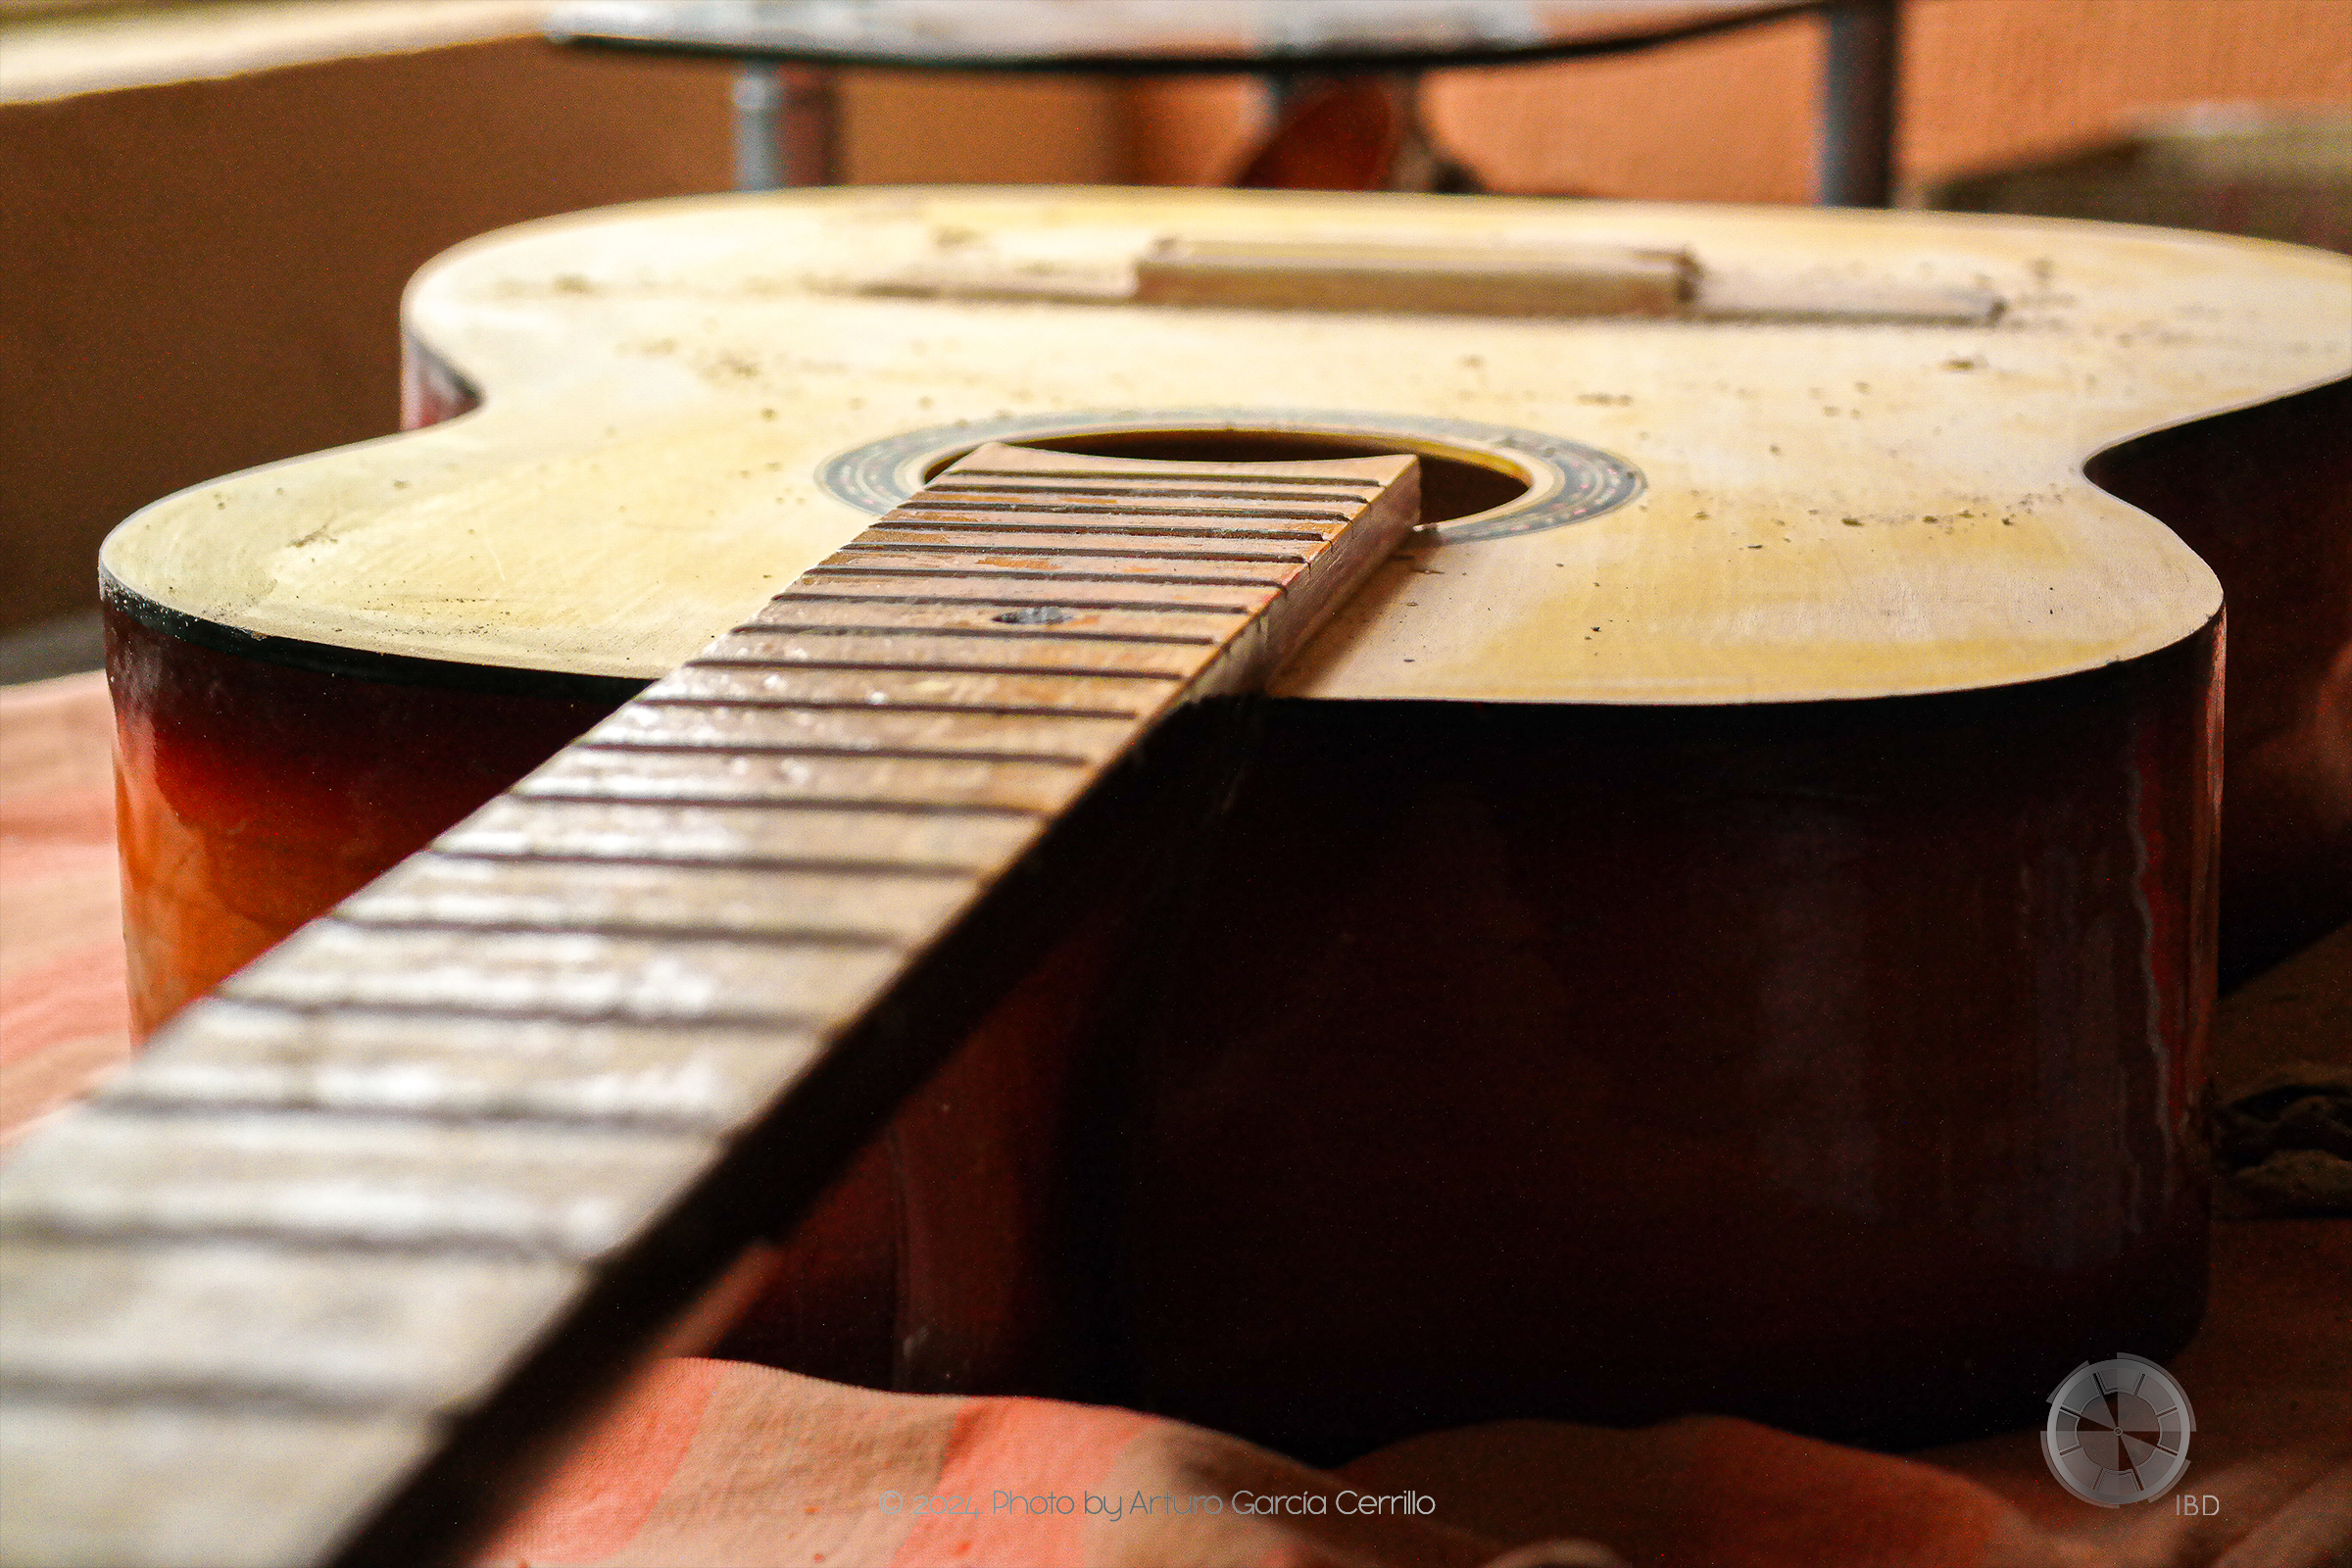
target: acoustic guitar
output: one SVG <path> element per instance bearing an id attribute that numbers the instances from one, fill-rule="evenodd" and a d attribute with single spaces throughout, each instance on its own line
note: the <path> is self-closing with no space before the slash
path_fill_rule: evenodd
<path id="1" fill-rule="evenodd" d="M 2345 259 L 2213 236 L 1947 217 L 1267 193 L 839 191 L 649 205 L 528 225 L 463 246 L 419 274 L 406 310 L 411 434 L 241 474 L 160 502 L 118 529 L 103 554 L 136 1010 L 158 1038 L 137 1065 L 0 1171 L 6 1366 L 10 1561 L 416 1561 L 468 1540 L 575 1416 L 700 1298 L 731 1352 L 898 1388 L 1119 1398 L 1328 1461 L 1426 1428 L 1517 1414 L 1626 1422 L 1704 1407 L 1886 1444 L 2020 1421 L 2088 1353 L 2169 1354 L 2201 1310 L 2205 1207 L 2199 1104 L 2220 896 L 2252 956 L 2343 913 L 2344 799 L 2328 774 L 2346 677 Z M 2223 584 L 2231 588 L 2232 768 L 2276 806 L 2260 854 L 2219 874 Z"/>

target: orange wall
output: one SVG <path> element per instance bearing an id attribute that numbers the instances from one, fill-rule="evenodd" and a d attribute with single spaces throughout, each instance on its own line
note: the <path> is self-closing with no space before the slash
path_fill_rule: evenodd
<path id="1" fill-rule="evenodd" d="M 2352 101 L 2352 0 L 1907 0 L 1900 171 L 1924 182 L 2095 138 L 2149 108 L 2213 99 L 2342 105 Z M 1821 24 L 1803 17 L 1741 32 L 1615 59 L 1432 75 L 1426 86 L 1425 115 L 1438 137 L 1498 190 L 1642 198 L 1794 202 L 1808 200 Z M 1152 83 L 1134 90 L 1135 141 L 1141 178 L 1188 183 L 1217 180 L 1237 163 L 1250 96 L 1246 83 Z"/>
<path id="2" fill-rule="evenodd" d="M 732 177 L 725 66 L 570 53 L 520 37 L 0 107 L 0 629 L 93 605 L 97 543 L 124 514 L 172 490 L 244 466 L 391 431 L 397 419 L 397 303 L 406 278 L 434 254 L 479 232 L 545 215 L 632 200 L 727 188 Z M 865 183 L 967 180 L 1102 181 L 1124 176 L 1127 140 L 1116 89 L 1108 83 L 858 74 L 845 81 L 847 173 Z"/>

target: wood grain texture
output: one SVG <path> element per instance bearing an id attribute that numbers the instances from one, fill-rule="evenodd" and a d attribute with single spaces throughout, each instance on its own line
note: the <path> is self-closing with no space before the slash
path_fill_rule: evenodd
<path id="1" fill-rule="evenodd" d="M 13 1498 L 41 1498 L 39 1515 L 13 1514 L 6 1544 L 13 1560 L 103 1568 L 124 1563 L 173 1564 L 199 1560 L 224 1568 L 263 1568 L 317 1559 L 332 1549 L 345 1517 L 376 1496 L 379 1477 L 425 1457 L 438 1435 L 429 1419 L 398 1414 L 344 1415 L 78 1401 L 58 1403 L 27 1397 L 12 1400 L 0 1429 L 0 1469 Z M 189 1486 L 191 1476 L 206 1476 L 209 1485 Z"/>
<path id="2" fill-rule="evenodd" d="M 572 1284 L 572 1270 L 559 1263 L 458 1256 L 351 1255 L 344 1252 L 277 1253 L 234 1244 L 195 1243 L 137 1250 L 71 1243 L 13 1245 L 0 1259 L 0 1287 L 17 1299 L 20 1331 L 0 1348 L 0 1373 L 13 1387 L 43 1386 L 64 1399 L 98 1394 L 134 1402 L 252 1402 L 270 1397 L 315 1410 L 401 1408 L 420 1393 L 469 1388 L 496 1374 L 517 1335 L 535 1325 Z"/>
<path id="3" fill-rule="evenodd" d="M 1045 536 L 968 525 L 904 529 L 821 566 L 867 519 L 810 482 L 826 458 L 866 441 L 963 418 L 1117 408 L 1333 408 L 1485 421 L 1586 440 L 1638 466 L 1648 488 L 1618 512 L 1551 531 L 1413 549 L 1359 597 L 1283 690 L 1350 699 L 1692 704 L 1906 695 L 2043 679 L 2164 648 L 2202 627 L 2220 604 L 2215 578 L 2169 531 L 2081 477 L 2086 456 L 2145 430 L 2341 375 L 2352 366 L 2345 259 L 2225 238 L 1969 217 L 1278 193 L 834 191 L 658 205 L 539 224 L 475 241 L 428 268 L 409 294 L 410 330 L 486 392 L 479 412 L 411 437 L 222 481 L 149 508 L 114 536 L 104 561 L 118 581 L 160 605 L 261 633 L 483 664 L 646 678 L 673 667 L 806 567 L 804 590 L 907 593 L 935 573 L 999 584 L 1125 580 L 1114 558 L 1038 558 Z M 2006 308 L 1991 325 L 1840 325 L 1302 313 L 881 298 L 860 290 L 917 264 L 986 253 L 996 268 L 1116 285 L 1152 245 L 1193 234 L 1268 244 L 1403 243 L 1536 249 L 1618 244 L 1688 251 L 1714 281 L 1991 294 Z M 1268 585 L 1283 568 L 1281 540 L 1193 537 L 1151 547 L 1189 559 L 1188 589 Z"/>
<path id="4" fill-rule="evenodd" d="M 0 1383 L 10 1502 L 0 1554 L 21 1564 L 284 1562 L 344 1553 L 404 1562 L 451 1542 L 486 1494 L 472 1468 L 507 1461 L 605 1381 L 763 1225 L 807 1202 L 925 1060 L 953 1044 L 958 1015 L 938 1002 L 943 970 L 985 1004 L 1001 884 L 1036 900 L 1038 849 L 1060 816 L 1179 706 L 1258 684 L 1418 517 L 1417 466 L 1410 457 L 1185 470 L 1177 499 L 1161 466 L 985 446 L 827 563 L 854 576 L 861 550 L 988 508 L 989 528 L 1035 530 L 1024 551 L 1164 596 L 1102 603 L 966 601 L 942 588 L 913 603 L 780 598 L 375 886 L 306 928 L 189 1013 L 89 1107 L 30 1141 L 0 1175 Z M 1208 605 L 1165 597 L 1156 579 L 1193 572 L 1192 556 L 1125 532 L 1208 516 L 1207 480 L 1223 513 L 1280 514 L 1285 553 L 1264 559 L 1264 591 Z M 1106 525 L 1073 533 L 1073 507 Z"/>

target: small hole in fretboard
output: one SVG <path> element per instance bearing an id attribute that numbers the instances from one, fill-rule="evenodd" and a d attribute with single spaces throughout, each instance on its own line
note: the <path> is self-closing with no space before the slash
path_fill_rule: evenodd
<path id="1" fill-rule="evenodd" d="M 1056 624 L 1073 618 L 1072 612 L 1054 606 L 1031 606 L 1004 612 L 991 617 L 995 622 L 1017 625 L 1044 625 Z"/>

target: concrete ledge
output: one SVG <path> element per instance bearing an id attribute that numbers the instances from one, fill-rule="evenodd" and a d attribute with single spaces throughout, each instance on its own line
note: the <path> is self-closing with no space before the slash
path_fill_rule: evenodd
<path id="1" fill-rule="evenodd" d="M 29 20 L 12 21 L 0 34 L 0 104 L 42 101 L 84 93 L 234 75 L 248 72 L 376 54 L 405 52 L 537 32 L 547 0 L 281 0 L 277 3 L 171 6 L 100 15 L 54 15 L 61 7 L 43 7 Z"/>

